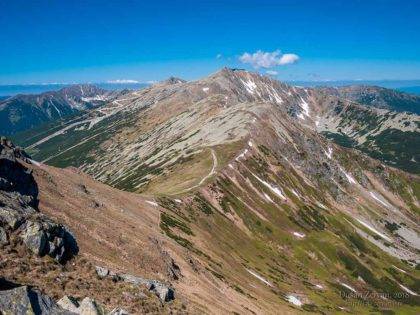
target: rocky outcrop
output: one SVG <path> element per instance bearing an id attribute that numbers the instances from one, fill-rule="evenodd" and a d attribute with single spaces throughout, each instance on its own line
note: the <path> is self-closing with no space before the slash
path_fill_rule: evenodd
<path id="1" fill-rule="evenodd" d="M 120 308 L 114 308 L 111 312 L 107 313 L 92 299 L 88 297 L 84 298 L 80 303 L 74 298 L 67 296 L 65 296 L 57 302 L 60 307 L 74 314 L 83 315 L 101 315 L 105 314 L 112 315 L 129 315 L 129 313 L 124 310 Z"/>
<path id="2" fill-rule="evenodd" d="M 14 146 L 12 142 L 2 137 L 0 140 L 0 245 L 6 244 L 12 235 L 19 237 L 30 251 L 39 256 L 49 255 L 57 261 L 61 263 L 69 259 L 79 251 L 75 239 L 65 226 L 56 223 L 40 213 L 37 208 L 38 204 L 38 187 L 30 169 L 23 164 L 32 162 L 26 153 L 19 148 Z"/>
<path id="3" fill-rule="evenodd" d="M 32 289 L 26 286 L 21 286 L 10 290 L 0 291 L 0 314 L 15 314 L 56 315 L 71 315 L 75 313 L 64 310 L 59 306 L 49 297 L 40 293 L 39 291 Z"/>
<path id="4" fill-rule="evenodd" d="M 22 230 L 21 237 L 28 248 L 35 254 L 39 256 L 48 255 L 59 262 L 63 262 L 69 259 L 79 251 L 75 239 L 69 231 L 62 225 L 57 224 L 43 217 L 43 220 L 35 221 L 27 221 Z"/>
<path id="5" fill-rule="evenodd" d="M 96 272 L 100 278 L 110 277 L 115 281 L 122 281 L 138 286 L 145 286 L 148 290 L 152 292 L 159 298 L 162 303 L 171 301 L 175 299 L 175 290 L 170 284 L 166 284 L 161 282 L 157 280 L 152 280 L 139 277 L 128 274 L 119 274 L 115 273 L 104 267 L 96 266 Z"/>

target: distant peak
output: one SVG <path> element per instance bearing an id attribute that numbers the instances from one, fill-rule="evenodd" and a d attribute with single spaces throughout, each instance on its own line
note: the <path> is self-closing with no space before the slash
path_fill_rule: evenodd
<path id="1" fill-rule="evenodd" d="M 163 84 L 175 84 L 184 83 L 187 81 L 182 79 L 175 77 L 172 76 L 167 79 L 161 82 Z"/>

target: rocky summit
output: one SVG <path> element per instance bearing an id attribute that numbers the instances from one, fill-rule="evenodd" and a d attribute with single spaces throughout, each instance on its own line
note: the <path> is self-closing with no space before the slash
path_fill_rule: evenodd
<path id="1" fill-rule="evenodd" d="M 325 314 L 417 314 L 420 305 L 419 288 L 419 208 L 420 185 L 418 162 L 419 116 L 414 113 L 392 111 L 323 90 L 290 86 L 266 76 L 242 70 L 225 68 L 207 77 L 193 82 L 172 78 L 141 90 L 128 92 L 98 107 L 13 138 L 27 153 L 3 138 L 0 163 L 2 248 L 1 276 L 15 286 L 6 292 L 31 286 L 49 297 L 54 305 L 63 311 L 83 314 L 84 309 L 95 309 L 92 314 L 230 314 L 298 314 L 311 312 Z"/>

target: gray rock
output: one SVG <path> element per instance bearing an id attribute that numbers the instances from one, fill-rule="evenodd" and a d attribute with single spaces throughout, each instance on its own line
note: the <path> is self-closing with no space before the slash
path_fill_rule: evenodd
<path id="1" fill-rule="evenodd" d="M 50 315 L 75 315 L 73 313 L 66 311 L 61 308 L 49 297 L 29 288 L 26 286 L 22 286 L 10 290 L 0 291 L 0 309 L 2 314 L 21 314 Z"/>
<path id="2" fill-rule="evenodd" d="M 96 303 L 93 299 L 87 297 L 85 298 L 84 298 L 80 304 L 80 306 L 78 309 L 79 314 L 82 315 L 101 315 L 102 313 L 99 309 Z"/>
<path id="3" fill-rule="evenodd" d="M 97 275 L 101 278 L 107 277 L 110 273 L 109 269 L 103 267 L 97 266 L 95 266 L 95 268 Z"/>
<path id="4" fill-rule="evenodd" d="M 57 305 L 58 305 L 65 310 L 67 310 L 76 314 L 80 313 L 79 312 L 78 307 L 79 309 L 79 305 L 77 301 L 70 297 L 66 296 L 62 297 L 57 303 Z"/>
<path id="5" fill-rule="evenodd" d="M 152 286 L 152 284 L 151 280 L 149 280 L 139 277 L 128 274 L 119 274 L 118 276 L 122 281 L 133 284 L 134 285 L 145 285 L 150 291 L 150 287 Z"/>
<path id="6" fill-rule="evenodd" d="M 110 277 L 118 281 L 122 281 L 138 286 L 143 285 L 141 286 L 145 286 L 148 290 L 156 294 L 162 303 L 174 300 L 175 296 L 175 292 L 171 285 L 165 284 L 157 280 L 152 280 L 139 277 L 128 274 L 118 274 L 114 273 L 108 269 L 103 267 L 96 266 L 95 268 L 98 275 L 100 278 Z"/>
<path id="7" fill-rule="evenodd" d="M 45 251 L 47 243 L 47 238 L 46 234 L 43 229 L 41 224 L 37 222 L 32 222 L 28 221 L 23 232 L 21 236 L 26 246 L 35 254 L 39 256 L 43 255 Z"/>
<path id="8" fill-rule="evenodd" d="M 163 304 L 163 302 L 168 302 L 175 299 L 175 293 L 173 288 L 172 287 L 162 283 L 154 280 L 150 289 L 149 290 L 155 293 Z"/>
<path id="9" fill-rule="evenodd" d="M 126 311 L 120 308 L 116 308 L 112 310 L 109 314 L 110 315 L 128 315 L 130 314 Z"/>
<path id="10" fill-rule="evenodd" d="M 121 280 L 135 285 L 145 285 L 149 291 L 154 292 L 159 298 L 162 303 L 170 301 L 175 298 L 175 293 L 173 288 L 169 285 L 167 285 L 159 281 L 146 279 L 127 274 L 118 275 Z"/>
<path id="11" fill-rule="evenodd" d="M 2 227 L 0 227 L 0 245 L 4 245 L 8 243 L 8 237 L 6 232 L 4 228 Z"/>
<path id="12" fill-rule="evenodd" d="M 24 220 L 24 216 L 20 214 L 16 211 L 13 209 L 9 207 L 0 207 L 0 220 L 7 223 L 13 230 L 17 228 Z"/>

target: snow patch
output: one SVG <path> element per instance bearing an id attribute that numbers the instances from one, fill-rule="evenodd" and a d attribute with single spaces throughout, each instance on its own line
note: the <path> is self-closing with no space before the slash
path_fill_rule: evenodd
<path id="1" fill-rule="evenodd" d="M 374 228 L 368 224 L 359 219 L 357 219 L 358 222 L 368 229 L 376 234 L 389 242 L 393 242 L 392 241 L 390 238 L 383 234 L 378 231 Z"/>
<path id="2" fill-rule="evenodd" d="M 296 197 L 300 198 L 300 195 L 293 189 L 291 189 L 291 191 Z"/>
<path id="3" fill-rule="evenodd" d="M 300 105 L 303 111 L 303 114 L 308 117 L 310 117 L 309 110 L 309 106 L 307 102 L 301 97 L 301 101 L 302 101 Z"/>
<path id="4" fill-rule="evenodd" d="M 248 143 L 249 147 L 253 147 L 253 143 L 250 141 L 248 141 Z"/>
<path id="5" fill-rule="evenodd" d="M 341 285 L 345 287 L 355 293 L 357 292 L 354 288 L 347 284 L 340 282 L 339 281 L 340 285 Z"/>
<path id="6" fill-rule="evenodd" d="M 146 204 L 147 203 L 153 206 L 158 206 L 158 204 L 156 202 L 152 201 L 146 200 Z"/>
<path id="7" fill-rule="evenodd" d="M 412 295 L 417 296 L 419 295 L 415 292 L 414 292 L 408 288 L 400 284 L 399 285 L 403 290 Z"/>
<path id="8" fill-rule="evenodd" d="M 265 198 L 270 202 L 274 202 L 273 201 L 268 194 L 264 193 L 263 193 Z"/>
<path id="9" fill-rule="evenodd" d="M 299 238 L 305 238 L 305 234 L 297 232 L 293 232 L 293 235 Z"/>
<path id="10" fill-rule="evenodd" d="M 392 265 L 392 267 L 399 271 L 403 273 L 408 273 L 404 270 L 399 268 L 394 265 Z"/>
<path id="11" fill-rule="evenodd" d="M 208 92 L 209 90 L 209 88 L 207 87 L 205 87 L 201 89 L 205 92 Z"/>
<path id="12" fill-rule="evenodd" d="M 322 285 L 318 284 L 316 284 L 315 287 L 320 290 L 324 289 L 324 287 Z"/>
<path id="13" fill-rule="evenodd" d="M 30 159 L 28 160 L 32 163 L 30 164 L 33 164 L 39 167 L 40 165 L 41 167 L 41 163 L 38 162 L 34 160 Z"/>
<path id="14" fill-rule="evenodd" d="M 248 92 L 249 93 L 253 95 L 255 90 L 257 87 L 257 85 L 253 81 L 249 79 L 247 81 L 243 81 L 241 78 L 241 81 L 245 87 Z"/>
<path id="15" fill-rule="evenodd" d="M 342 168 L 340 168 L 340 169 L 346 177 L 350 184 L 357 184 L 357 183 L 353 177 L 349 174 Z"/>
<path id="16" fill-rule="evenodd" d="M 174 201 L 178 203 L 182 203 L 183 202 L 179 199 L 174 199 Z"/>
<path id="17" fill-rule="evenodd" d="M 272 287 L 272 284 L 261 276 L 255 272 L 249 269 L 246 269 L 249 273 L 267 285 L 271 287 Z"/>
<path id="18" fill-rule="evenodd" d="M 251 173 L 253 176 L 265 186 L 268 188 L 278 196 L 284 200 L 286 200 L 287 199 L 282 192 L 278 187 L 273 186 L 270 184 L 261 179 L 257 176 L 256 175 Z"/>
<path id="19" fill-rule="evenodd" d="M 328 147 L 328 151 L 324 151 L 326 156 L 327 156 L 328 159 L 332 159 L 332 153 L 333 151 L 331 147 Z"/>
<path id="20" fill-rule="evenodd" d="M 389 204 L 388 204 L 379 198 L 376 194 L 377 193 L 375 193 L 371 191 L 370 193 L 371 197 L 383 205 L 388 208 L 389 206 Z"/>
<path id="21" fill-rule="evenodd" d="M 238 161 L 242 158 L 248 153 L 248 149 L 246 149 L 238 156 L 237 156 L 235 160 Z"/>
<path id="22" fill-rule="evenodd" d="M 303 304 L 296 296 L 292 295 L 287 295 L 286 297 L 287 301 L 297 306 L 302 306 Z"/>

